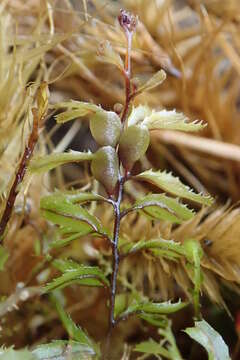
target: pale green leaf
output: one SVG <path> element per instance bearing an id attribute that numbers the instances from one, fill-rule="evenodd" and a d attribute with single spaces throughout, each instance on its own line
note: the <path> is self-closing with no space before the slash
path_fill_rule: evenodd
<path id="1" fill-rule="evenodd" d="M 69 355 L 72 360 L 89 359 L 95 359 L 95 351 L 91 347 L 87 346 L 75 341 L 71 341 L 57 340 L 59 341 L 54 341 L 50 343 L 37 346 L 32 352 L 35 356 L 34 360 L 35 359 L 40 360 L 69 360 Z M 17 360 L 19 359 L 14 359 Z"/>
<path id="2" fill-rule="evenodd" d="M 147 322 L 152 325 L 156 326 L 157 327 L 164 327 L 166 324 L 167 320 L 165 315 L 153 314 L 141 314 L 139 317 L 143 320 Z"/>
<path id="3" fill-rule="evenodd" d="M 162 355 L 164 358 L 172 360 L 183 360 L 179 350 L 176 344 L 175 338 L 171 328 L 171 321 L 165 316 L 160 317 L 155 321 L 156 315 L 145 315 L 145 320 L 151 324 L 159 327 L 158 332 L 163 338 L 159 344 L 151 339 L 138 345 L 135 349 L 135 351 L 143 352 L 147 354 Z M 164 348 L 163 346 L 164 343 Z"/>
<path id="4" fill-rule="evenodd" d="M 55 116 L 57 123 L 65 123 L 74 119 L 85 116 L 85 115 L 89 114 L 89 111 L 85 109 L 72 109 L 61 113 Z"/>
<path id="5" fill-rule="evenodd" d="M 102 287 L 103 283 L 97 278 L 95 274 L 90 274 L 83 269 L 78 271 L 72 270 L 74 271 L 69 271 L 65 273 L 59 277 L 54 279 L 49 283 L 47 284 L 43 290 L 46 292 L 52 291 L 58 289 L 62 289 L 68 286 L 75 284 L 82 286 L 95 287 Z"/>
<path id="6" fill-rule="evenodd" d="M 65 229 L 60 229 L 59 231 L 62 235 L 63 236 L 59 239 L 57 239 L 50 243 L 49 246 L 52 248 L 60 248 L 65 246 L 69 244 L 73 241 L 80 238 L 81 237 L 89 234 L 94 237 L 94 236 L 98 237 L 102 236 L 100 237 L 106 238 L 107 235 L 109 239 L 112 237 L 110 236 L 112 235 L 108 234 L 108 230 L 106 228 L 104 233 L 98 233 L 92 232 L 90 228 L 89 228 L 84 232 L 85 231 L 75 233 L 71 235 L 64 235 L 64 231 L 62 230 L 65 230 L 65 234 L 67 234 L 73 230 L 70 228 L 63 228 Z"/>
<path id="7" fill-rule="evenodd" d="M 0 360 L 37 360 L 37 359 L 31 352 L 26 349 L 20 350 L 15 350 L 12 348 L 7 349 L 1 348 L 0 351 Z"/>
<path id="8" fill-rule="evenodd" d="M 139 293 L 135 291 L 130 293 L 125 293 L 117 294 L 115 300 L 114 317 L 116 318 L 122 313 L 130 306 L 133 304 L 135 304 L 139 303 L 144 300 L 145 301 L 147 301 L 147 298 L 144 297 Z"/>
<path id="9" fill-rule="evenodd" d="M 161 345 L 155 341 L 151 339 L 150 340 L 141 342 L 141 343 L 136 345 L 134 349 L 134 351 L 143 353 L 147 354 L 158 355 L 165 357 L 163 358 L 171 359 L 171 357 L 167 349 L 166 349 Z"/>
<path id="10" fill-rule="evenodd" d="M 183 246 L 185 250 L 185 255 L 187 258 L 189 262 L 195 263 L 195 265 L 200 266 L 200 261 L 203 256 L 203 251 L 199 242 L 199 241 L 192 239 L 188 239 L 184 241 Z"/>
<path id="11" fill-rule="evenodd" d="M 185 255 L 188 261 L 193 264 L 193 284 L 194 282 L 193 298 L 195 314 L 198 318 L 199 314 L 199 308 L 200 306 L 199 299 L 201 288 L 202 281 L 201 264 L 201 260 L 203 256 L 203 251 L 199 242 L 195 240 L 191 239 L 187 239 L 186 241 L 185 239 L 183 246 L 185 250 Z"/>
<path id="12" fill-rule="evenodd" d="M 52 108 L 57 109 L 63 108 L 74 109 L 78 109 L 84 111 L 88 110 L 89 112 L 94 113 L 98 111 L 102 111 L 102 109 L 101 107 L 89 102 L 85 102 L 73 100 L 69 100 L 71 101 L 66 101 L 57 103 L 51 106 Z"/>
<path id="13" fill-rule="evenodd" d="M 70 338 L 81 343 L 81 344 L 86 345 L 92 347 L 92 345 L 91 341 L 88 336 L 81 328 L 76 325 L 72 319 L 64 310 L 59 301 L 56 301 L 55 303 L 60 318 L 63 324 L 67 331 Z"/>
<path id="14" fill-rule="evenodd" d="M 148 170 L 136 176 L 136 179 L 139 179 L 147 181 L 160 188 L 165 191 L 177 196 L 184 198 L 206 205 L 212 205 L 213 199 L 209 196 L 195 193 L 192 189 L 185 185 L 180 181 L 178 177 L 174 177 L 171 173 L 157 171 Z"/>
<path id="15" fill-rule="evenodd" d="M 129 315 L 135 314 L 140 316 L 144 314 L 160 314 L 164 315 L 167 314 L 171 314 L 182 309 L 183 308 L 188 304 L 183 302 L 181 302 L 180 300 L 176 303 L 171 303 L 171 301 L 164 302 L 160 303 L 155 303 L 147 301 L 133 301 L 124 312 L 119 315 L 119 318 L 124 319 L 128 318 Z"/>
<path id="16" fill-rule="evenodd" d="M 185 255 L 185 250 L 183 246 L 179 243 L 176 242 L 172 240 L 166 240 L 159 238 L 158 239 L 144 240 L 142 240 L 136 243 L 130 243 L 123 246 L 122 247 L 122 251 L 124 255 L 135 253 L 138 251 L 146 249 L 155 250 L 159 250 L 160 251 L 156 253 L 157 256 L 161 255 L 167 258 L 177 258 L 181 256 Z M 155 253 L 154 251 L 152 252 Z"/>
<path id="17" fill-rule="evenodd" d="M 183 114 L 182 113 L 178 113 L 174 110 L 169 111 L 165 110 L 162 110 L 157 112 L 153 111 L 152 112 L 143 122 L 144 125 L 148 127 L 149 130 L 165 129 L 172 130 L 189 131 L 193 132 L 194 131 L 198 131 L 202 129 L 206 126 L 200 121 L 198 121 L 188 122 L 188 118 Z"/>
<path id="18" fill-rule="evenodd" d="M 65 200 L 74 204 L 76 203 L 81 204 L 93 201 L 108 201 L 108 199 L 98 194 L 91 192 L 85 192 L 77 190 L 61 191 L 58 190 L 56 191 L 50 195 L 52 199 L 52 200 L 61 198 L 61 199 Z"/>
<path id="19" fill-rule="evenodd" d="M 63 273 L 67 271 L 78 270 L 76 269 L 80 268 L 78 267 L 83 265 L 80 265 L 76 262 L 70 259 L 71 260 L 65 259 L 56 259 L 52 261 L 52 265 L 57 269 Z"/>
<path id="20" fill-rule="evenodd" d="M 44 209 L 41 211 L 44 218 L 50 222 L 60 227 L 60 233 L 66 236 L 66 238 L 60 240 L 54 241 L 53 241 L 52 245 L 58 247 L 64 246 L 65 243 L 66 245 L 71 242 L 75 238 L 69 238 L 76 235 L 75 239 L 81 236 L 84 236 L 93 232 L 93 227 L 86 222 L 85 222 L 78 219 L 69 217 L 64 214 L 54 213 L 54 211 L 49 211 Z"/>
<path id="21" fill-rule="evenodd" d="M 114 316 L 115 318 L 126 309 L 128 302 L 128 298 L 127 294 L 121 293 L 123 294 L 117 294 L 115 299 Z"/>
<path id="22" fill-rule="evenodd" d="M 72 233 L 77 233 L 86 234 L 90 232 L 97 232 L 101 233 L 105 231 L 104 230 L 99 220 L 94 216 L 90 214 L 87 210 L 76 204 L 71 203 L 63 197 L 59 196 L 51 195 L 42 198 L 40 203 L 41 209 L 46 219 L 58 225 L 64 229 L 67 228 L 67 232 Z"/>
<path id="23" fill-rule="evenodd" d="M 152 89 L 156 87 L 162 83 L 166 78 L 166 74 L 164 70 L 160 70 L 154 74 L 146 83 L 141 85 L 137 90 L 135 96 L 143 92 L 143 91 L 147 91 Z"/>
<path id="24" fill-rule="evenodd" d="M 180 203 L 177 199 L 171 198 L 163 194 L 150 194 L 139 200 L 137 200 L 133 207 L 133 210 L 141 210 L 145 213 L 153 218 L 158 219 L 166 220 L 175 223 L 182 223 L 182 221 L 190 220 L 194 216 L 194 212 L 185 205 Z"/>
<path id="25" fill-rule="evenodd" d="M 229 352 L 228 348 L 220 334 L 216 331 L 204 320 L 195 322 L 195 327 L 187 328 L 185 331 L 190 337 L 202 345 L 206 350 L 208 354 L 208 360 L 230 360 Z"/>
<path id="26" fill-rule="evenodd" d="M 82 230 L 82 232 L 78 232 L 68 236 L 63 236 L 59 239 L 57 239 L 50 243 L 49 246 L 52 248 L 59 248 L 64 247 L 68 245 L 73 241 L 80 238 L 81 237 L 91 233 L 91 228 L 89 227 L 86 228 L 86 231 L 84 231 L 85 227 Z M 68 232 L 71 232 L 71 229 L 68 229 Z M 84 225 L 86 225 L 85 223 Z"/>
<path id="27" fill-rule="evenodd" d="M 100 111 L 104 111 L 102 108 L 94 104 L 89 103 L 76 101 L 70 100 L 72 101 L 66 102 L 62 102 L 54 105 L 53 107 L 56 109 L 63 108 L 67 108 L 67 110 L 57 115 L 56 116 L 56 121 L 59 123 L 64 123 L 77 118 L 82 117 L 93 114 Z"/>
<path id="28" fill-rule="evenodd" d="M 43 288 L 46 292 L 54 290 L 63 288 L 72 284 L 77 284 L 85 286 L 108 286 L 109 282 L 108 281 L 103 273 L 100 268 L 96 267 L 80 265 L 72 261 L 64 260 L 56 260 L 53 265 L 58 268 L 63 274 L 59 277 L 54 279 Z"/>
<path id="29" fill-rule="evenodd" d="M 55 297 L 53 294 L 52 298 L 56 306 L 57 311 L 62 322 L 67 331 L 70 338 L 80 343 L 85 346 L 90 348 L 93 352 L 98 353 L 99 353 L 99 349 L 98 347 L 81 328 L 75 324 L 71 317 L 64 310 L 59 300 L 56 295 Z"/>
<path id="30" fill-rule="evenodd" d="M 129 126 L 136 125 L 140 125 L 147 116 L 151 114 L 151 110 L 148 106 L 140 105 L 135 108 L 133 105 L 133 108 L 131 112 L 129 117 L 128 118 L 128 124 Z"/>
<path id="31" fill-rule="evenodd" d="M 161 314 L 170 314 L 180 310 L 186 306 L 187 306 L 187 303 L 183 302 L 180 299 L 177 303 L 173 303 L 170 301 L 160 303 L 156 303 L 150 302 L 142 303 L 138 304 L 138 310 L 146 313 Z"/>
<path id="32" fill-rule="evenodd" d="M 94 154 L 90 152 L 81 152 L 70 150 L 70 151 L 63 153 L 54 153 L 40 157 L 35 157 L 30 163 L 30 164 L 29 168 L 31 172 L 37 173 L 46 172 L 59 166 L 64 164 L 77 162 L 88 161 L 92 160 L 94 158 Z"/>
<path id="33" fill-rule="evenodd" d="M 183 359 L 179 350 L 176 343 L 175 337 L 172 331 L 171 325 L 171 321 L 166 317 L 166 321 L 164 325 L 158 329 L 159 334 L 160 334 L 167 343 L 167 349 L 169 353 L 170 357 L 171 360 L 183 360 Z"/>

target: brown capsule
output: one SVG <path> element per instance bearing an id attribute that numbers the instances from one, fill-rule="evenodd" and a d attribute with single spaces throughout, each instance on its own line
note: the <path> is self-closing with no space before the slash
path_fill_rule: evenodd
<path id="1" fill-rule="evenodd" d="M 92 135 L 96 141 L 99 145 L 104 146 L 111 145 L 109 146 L 115 147 L 118 142 L 121 132 L 122 125 L 119 116 L 115 112 L 109 111 L 100 111 L 91 116 L 90 121 L 90 128 Z"/>
<path id="2" fill-rule="evenodd" d="M 91 170 L 96 180 L 98 180 L 105 188 L 108 194 L 113 194 L 118 180 L 119 174 L 119 166 L 118 157 L 116 152 L 114 148 L 110 146 L 104 146 L 96 152 L 91 164 Z"/>
<path id="3" fill-rule="evenodd" d="M 119 156 L 124 168 L 129 171 L 133 167 L 134 163 L 142 157 L 145 153 L 149 145 L 150 139 L 149 130 L 145 127 L 138 126 L 136 125 L 132 125 L 127 128 L 123 133 L 120 139 L 119 148 Z"/>

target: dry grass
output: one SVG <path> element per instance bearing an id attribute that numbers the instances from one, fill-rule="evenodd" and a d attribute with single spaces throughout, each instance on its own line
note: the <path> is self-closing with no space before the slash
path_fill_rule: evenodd
<path id="1" fill-rule="evenodd" d="M 238 243 L 240 228 L 240 211 L 238 207 L 223 206 L 226 200 L 236 201 L 240 199 L 239 175 L 240 165 L 239 89 L 240 69 L 240 24 L 238 0 L 212 0 L 196 1 L 185 1 L 182 6 L 175 6 L 174 1 L 141 0 L 110 2 L 99 0 L 77 2 L 65 0 L 40 1 L 32 0 L 24 3 L 20 0 L 2 1 L 0 8 L 0 177 L 1 205 L 3 206 L 18 161 L 27 139 L 32 122 L 30 108 L 34 102 L 36 88 L 42 80 L 49 81 L 52 103 L 71 98 L 101 103 L 106 109 L 124 100 L 122 77 L 114 67 L 99 60 L 99 50 L 102 42 L 109 40 L 114 48 L 124 55 L 124 39 L 114 20 L 119 9 L 122 5 L 138 14 L 140 21 L 139 30 L 134 40 L 133 71 L 139 82 L 143 81 L 162 67 L 168 72 L 168 78 L 162 87 L 136 98 L 136 104 L 143 103 L 156 108 L 175 108 L 183 112 L 192 119 L 201 119 L 209 124 L 202 134 L 195 136 L 166 131 L 153 133 L 153 145 L 143 165 L 169 167 L 197 190 L 208 191 L 216 196 L 217 201 L 214 209 L 208 211 L 203 208 L 190 223 L 172 229 L 168 224 L 153 227 L 147 226 L 143 217 L 125 221 L 122 231 L 124 235 L 137 239 L 142 232 L 146 238 L 160 234 L 164 237 L 180 241 L 187 237 L 193 237 L 201 241 L 205 254 L 202 263 L 204 278 L 203 290 L 211 300 L 225 306 L 220 287 L 222 281 L 239 292 L 240 254 Z M 33 180 L 28 177 L 22 187 L 17 202 L 17 210 L 12 218 L 6 244 L 12 253 L 5 273 L 1 275 L 1 292 L 9 296 L 14 293 L 17 282 L 22 281 L 29 285 L 36 285 L 39 281 L 32 274 L 32 268 L 42 260 L 41 255 L 36 255 L 34 248 L 37 239 L 41 240 L 46 231 L 51 232 L 39 216 L 38 209 L 39 199 L 56 177 Z M 182 292 L 189 296 L 191 274 L 184 264 L 174 265 L 164 260 L 153 260 L 147 252 L 124 262 L 121 274 L 123 278 L 134 270 L 134 286 L 140 288 L 146 273 L 149 281 L 149 294 L 155 297 L 169 298 L 176 295 L 176 282 L 180 287 Z M 26 336 L 29 329 L 36 333 L 30 341 L 34 343 L 64 334 L 62 328 L 58 326 L 45 337 L 31 321 L 36 318 L 38 305 L 42 311 L 40 324 L 51 330 L 57 320 L 50 315 L 51 307 L 47 300 L 36 300 L 31 309 L 25 306 L 25 330 L 21 325 L 16 332 Z M 89 317 L 94 319 L 96 308 L 101 310 L 101 294 L 94 292 L 89 295 L 91 300 L 81 306 Z M 84 252 L 84 246 L 74 246 L 67 255 L 79 253 L 79 259 L 95 259 L 96 253 Z M 51 135 L 43 131 L 37 151 L 43 152 L 52 146 Z M 65 149 L 81 126 L 76 126 L 57 147 L 57 151 Z M 68 291 L 69 306 L 75 306 L 82 292 Z M 9 344 L 13 343 L 17 333 L 5 333 L 2 340 Z M 10 313 L 7 320 L 10 327 L 14 321 L 21 324 L 21 318 L 15 319 Z M 58 173 L 57 180 L 60 185 L 66 188 L 62 175 Z M 75 170 L 74 177 L 86 174 L 86 170 Z M 106 209 L 103 219 L 107 224 L 111 219 Z M 27 343 L 22 336 L 16 345 L 22 346 Z M 23 211 L 25 202 L 30 205 L 31 212 Z M 131 195 L 144 189 L 131 188 Z M 18 303 L 19 299 L 14 298 L 11 304 Z M 98 319 L 100 325 L 104 324 L 104 320 Z M 89 245 L 89 238 L 83 243 Z"/>

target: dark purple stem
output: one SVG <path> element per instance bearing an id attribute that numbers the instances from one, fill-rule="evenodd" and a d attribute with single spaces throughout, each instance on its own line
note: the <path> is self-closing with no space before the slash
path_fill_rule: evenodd
<path id="1" fill-rule="evenodd" d="M 125 181 L 125 177 L 121 177 L 119 181 L 118 190 L 118 195 L 116 200 L 113 204 L 114 208 L 115 221 L 114 222 L 114 228 L 112 248 L 113 257 L 112 260 L 112 270 L 110 290 L 110 301 L 109 308 L 110 306 L 109 317 L 109 326 L 107 338 L 106 349 L 106 355 L 108 359 L 109 349 L 112 334 L 115 324 L 114 312 L 115 306 L 115 300 L 117 288 L 117 277 L 120 259 L 119 255 L 118 246 L 119 235 L 121 216 L 120 208 L 123 192 L 123 186 Z"/>

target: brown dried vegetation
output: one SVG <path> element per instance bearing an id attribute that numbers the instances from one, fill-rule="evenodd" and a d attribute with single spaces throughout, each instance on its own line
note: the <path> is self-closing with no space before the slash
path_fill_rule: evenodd
<path id="1" fill-rule="evenodd" d="M 183 112 L 191 119 L 203 119 L 209 126 L 198 136 L 169 131 L 154 131 L 152 147 L 142 162 L 142 167 L 167 167 L 174 170 L 188 184 L 199 191 L 208 191 L 216 197 L 215 206 L 210 210 L 198 209 L 197 215 L 189 222 L 173 228 L 167 223 L 151 225 L 140 215 L 132 215 L 125 218 L 121 232 L 125 237 L 137 240 L 151 238 L 160 234 L 166 238 L 181 242 L 186 238 L 196 238 L 204 249 L 202 268 L 204 276 L 203 291 L 213 302 L 226 306 L 221 289 L 223 284 L 238 293 L 240 280 L 240 211 L 237 203 L 234 207 L 229 206 L 240 199 L 239 173 L 240 167 L 239 85 L 240 73 L 240 31 L 239 5 L 237 0 L 225 0 L 183 1 L 180 6 L 171 1 L 139 0 L 115 2 L 97 0 L 77 2 L 75 6 L 66 0 L 39 1 L 3 0 L 0 5 L 0 171 L 1 210 L 3 209 L 13 180 L 16 168 L 28 138 L 33 120 L 30 110 L 33 105 L 37 88 L 43 79 L 50 84 L 50 104 L 71 98 L 97 103 L 108 109 L 117 103 L 123 103 L 124 94 L 121 76 L 111 64 L 104 64 L 103 49 L 107 41 L 123 56 L 125 51 L 123 34 L 114 24 L 117 13 L 122 6 L 139 15 L 139 26 L 133 45 L 133 72 L 142 74 L 135 82 L 140 83 L 162 68 L 168 73 L 168 78 L 162 86 L 136 98 L 135 103 L 157 108 L 175 108 Z M 39 215 L 39 198 L 55 185 L 63 189 L 71 186 L 65 179 L 85 185 L 89 183 L 88 169 L 83 167 L 70 168 L 43 177 L 27 176 L 21 185 L 5 241 L 10 254 L 5 271 L 0 274 L 1 283 L 0 290 L 9 302 L 0 304 L 0 312 L 5 323 L 1 341 L 8 345 L 14 344 L 18 347 L 34 344 L 64 335 L 64 331 L 57 321 L 48 299 L 39 300 L 37 287 L 48 275 L 48 266 L 37 246 L 42 246 L 43 239 L 53 232 Z M 152 259 L 147 251 L 124 260 L 120 277 L 127 279 L 125 285 L 141 289 L 147 276 L 146 292 L 153 297 L 168 299 L 183 293 L 188 297 L 191 280 L 191 272 L 184 262 L 177 264 L 168 261 Z M 102 299 L 106 295 L 100 290 L 89 290 L 86 296 L 85 290 L 74 288 L 66 291 L 69 311 L 77 315 L 75 319 L 88 327 L 92 320 L 96 321 L 94 328 L 89 327 L 89 332 L 99 339 L 106 321 L 100 314 L 105 312 Z M 67 148 L 73 139 L 82 147 L 82 137 L 86 133 L 84 126 L 74 124 L 57 144 L 53 145 L 51 137 L 56 129 L 41 131 L 36 152 L 43 154 L 55 146 L 57 151 Z M 101 240 L 84 238 L 80 245 L 76 243 L 65 251 L 63 255 L 94 262 L 104 261 L 96 250 L 100 249 L 108 254 L 108 246 Z M 113 223 L 105 205 L 90 209 L 96 212 L 106 224 Z M 148 190 L 143 187 L 127 189 L 129 199 Z M 23 282 L 28 294 L 26 298 L 19 296 L 19 282 Z M 21 307 L 22 315 L 13 309 L 17 306 Z"/>

